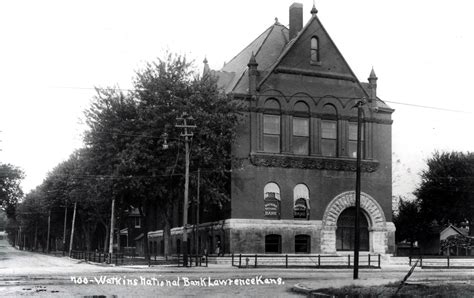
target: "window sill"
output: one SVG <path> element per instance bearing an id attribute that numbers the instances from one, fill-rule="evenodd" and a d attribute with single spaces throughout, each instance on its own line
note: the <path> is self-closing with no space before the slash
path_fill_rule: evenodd
<path id="1" fill-rule="evenodd" d="M 250 162 L 255 166 L 272 167 L 289 168 L 312 169 L 324 170 L 347 171 L 356 171 L 357 160 L 353 158 L 343 157 L 304 156 L 275 154 L 269 153 L 254 153 L 250 155 Z M 361 172 L 375 172 L 378 168 L 380 162 L 373 160 L 362 160 L 361 167 Z"/>

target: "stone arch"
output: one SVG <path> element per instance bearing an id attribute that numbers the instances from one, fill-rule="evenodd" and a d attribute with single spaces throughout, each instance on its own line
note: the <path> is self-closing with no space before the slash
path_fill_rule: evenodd
<path id="1" fill-rule="evenodd" d="M 355 191 L 347 191 L 336 196 L 328 205 L 323 216 L 323 226 L 336 226 L 338 217 L 346 208 L 355 206 Z M 381 207 L 376 200 L 369 195 L 365 193 L 361 192 L 360 205 L 361 209 L 365 211 L 369 218 L 369 224 L 372 228 L 383 227 L 386 222 L 385 216 Z"/>
<path id="2" fill-rule="evenodd" d="M 388 234 L 394 232 L 393 224 L 391 225 L 387 224 L 383 210 L 376 200 L 366 193 L 361 192 L 361 196 L 360 205 L 362 210 L 365 214 L 369 222 L 369 251 L 376 253 L 384 253 L 388 251 Z M 355 206 L 355 191 L 347 191 L 336 196 L 327 206 L 323 216 L 321 235 L 321 253 L 336 253 L 336 237 L 337 221 L 341 213 L 347 208 Z"/>

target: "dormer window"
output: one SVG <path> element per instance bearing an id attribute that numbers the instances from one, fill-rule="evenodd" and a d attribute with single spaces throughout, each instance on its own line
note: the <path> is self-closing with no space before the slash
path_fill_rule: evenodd
<path id="1" fill-rule="evenodd" d="M 317 37 L 312 37 L 311 40 L 311 63 L 319 63 L 320 61 L 319 45 L 319 41 Z"/>

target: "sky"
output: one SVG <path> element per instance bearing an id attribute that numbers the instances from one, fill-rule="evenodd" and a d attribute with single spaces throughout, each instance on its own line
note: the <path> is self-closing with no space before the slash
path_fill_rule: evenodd
<path id="1" fill-rule="evenodd" d="M 0 162 L 13 164 L 25 170 L 26 179 L 21 183 L 25 192 L 35 188 L 57 164 L 67 159 L 74 150 L 82 146 L 82 135 L 85 128 L 83 113 L 95 94 L 94 87 L 116 86 L 129 89 L 135 73 L 147 62 L 163 56 L 167 51 L 182 54 L 195 61 L 196 71 L 202 70 L 202 61 L 206 56 L 212 69 L 219 69 L 273 23 L 277 17 L 280 23 L 288 26 L 288 8 L 294 1 L 278 0 L 243 0 L 235 1 L 219 0 L 127 1 L 113 0 L 51 1 L 18 0 L 0 2 L 0 158 Z M 393 195 L 409 197 L 420 181 L 420 173 L 425 168 L 426 160 L 436 151 L 472 151 L 474 144 L 470 131 L 474 126 L 474 99 L 472 93 L 472 74 L 474 67 L 473 0 L 446 0 L 385 0 L 315 0 L 319 18 L 344 57 L 360 81 L 366 82 L 372 66 L 378 77 L 378 96 L 394 108 L 392 132 L 393 172 Z M 302 0 L 305 24 L 309 19 L 313 0 Z"/>

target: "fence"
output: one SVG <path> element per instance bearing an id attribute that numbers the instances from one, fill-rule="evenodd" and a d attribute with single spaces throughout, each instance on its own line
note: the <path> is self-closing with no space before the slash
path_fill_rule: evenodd
<path id="1" fill-rule="evenodd" d="M 454 269 L 459 268 L 474 268 L 474 256 L 425 256 L 422 255 L 418 256 L 409 256 L 409 263 L 411 267 L 413 260 L 419 260 L 419 267 L 424 268 L 450 268 Z"/>
<path id="2" fill-rule="evenodd" d="M 71 253 L 71 257 L 75 259 L 84 259 L 87 263 L 87 261 L 99 263 L 106 263 L 110 264 L 112 263 L 116 265 L 123 264 L 124 262 L 124 257 L 122 253 L 114 253 L 112 254 L 99 252 L 77 251 L 72 251 Z"/>
<path id="3" fill-rule="evenodd" d="M 302 267 L 325 268 L 351 268 L 354 264 L 354 257 L 351 255 L 344 256 L 336 255 L 287 255 L 251 254 L 242 254 L 236 255 L 232 254 L 232 266 L 243 268 L 254 267 L 252 268 L 263 267 L 280 267 L 289 268 Z M 366 254 L 366 255 L 359 255 L 359 268 L 381 268 L 381 254 L 375 255 Z"/>
<path id="4" fill-rule="evenodd" d="M 204 255 L 188 255 L 188 262 L 187 267 L 192 267 L 193 265 L 197 267 L 198 266 L 204 267 L 208 267 L 208 256 Z M 178 263 L 178 267 L 183 266 L 185 266 L 184 262 L 184 258 L 183 255 L 178 255 L 177 258 Z"/>

